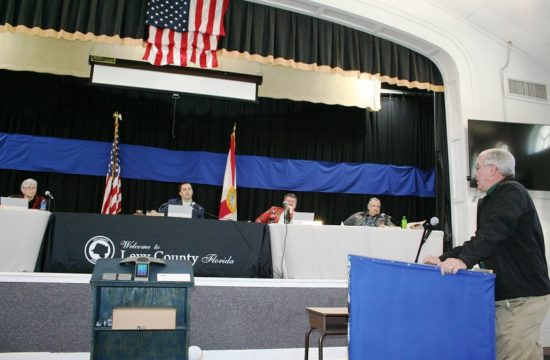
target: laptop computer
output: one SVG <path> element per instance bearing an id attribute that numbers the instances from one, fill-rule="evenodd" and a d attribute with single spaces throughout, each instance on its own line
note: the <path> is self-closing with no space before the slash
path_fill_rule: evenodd
<path id="1" fill-rule="evenodd" d="M 175 205 L 169 204 L 168 207 L 167 216 L 170 217 L 191 218 L 192 218 L 192 212 L 193 208 L 190 206 L 179 205 Z"/>
<path id="2" fill-rule="evenodd" d="M 9 207 L 23 209 L 28 209 L 29 200 L 22 198 L 1 197 L 0 198 L 0 204 L 4 207 Z"/>
<path id="3" fill-rule="evenodd" d="M 315 214 L 311 212 L 294 212 L 292 219 L 292 224 L 308 224 L 310 225 L 314 223 L 314 216 Z"/>

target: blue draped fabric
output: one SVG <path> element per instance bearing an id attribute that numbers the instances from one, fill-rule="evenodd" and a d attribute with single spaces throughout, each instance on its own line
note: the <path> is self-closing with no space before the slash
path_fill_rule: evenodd
<path id="1" fill-rule="evenodd" d="M 296 191 L 431 197 L 435 197 L 435 174 L 433 170 L 423 171 L 413 166 L 398 166 L 377 164 L 335 163 L 305 160 L 280 159 L 256 156 L 237 155 L 237 182 L 239 187 L 276 190 L 287 190 Z M 99 176 L 105 176 L 107 170 L 111 143 L 103 142 L 0 133 L 0 168 L 5 169 L 50 172 Z M 120 144 L 120 158 L 122 170 L 122 178 L 175 182 L 184 180 L 194 183 L 222 186 L 227 154 L 223 154 L 197 151 L 177 151 L 134 145 Z"/>
<path id="2" fill-rule="evenodd" d="M 460 271 L 455 275 L 442 276 L 438 267 L 378 259 L 349 255 L 349 359 L 401 359 L 414 360 L 437 359 L 460 360 L 495 360 L 495 338 L 494 289 L 495 275 L 470 271 Z"/>

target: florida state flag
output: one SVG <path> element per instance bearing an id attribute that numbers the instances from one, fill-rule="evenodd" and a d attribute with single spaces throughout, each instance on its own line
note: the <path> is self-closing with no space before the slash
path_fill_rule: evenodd
<path id="1" fill-rule="evenodd" d="M 237 220 L 237 194 L 236 187 L 237 189 L 236 174 L 236 162 L 235 151 L 236 143 L 235 138 L 236 124 L 235 124 L 231 135 L 230 144 L 230 148 L 228 154 L 224 177 L 223 187 L 219 213 L 219 220 Z"/>

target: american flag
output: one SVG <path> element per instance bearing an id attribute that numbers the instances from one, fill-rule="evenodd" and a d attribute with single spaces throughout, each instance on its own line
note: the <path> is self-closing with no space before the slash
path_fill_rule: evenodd
<path id="1" fill-rule="evenodd" d="M 225 12 L 230 0 L 149 0 L 146 21 L 149 31 L 146 49 L 143 59 L 157 66 L 171 64 L 182 66 L 187 66 L 190 61 L 203 67 L 218 67 L 216 51 L 219 37 L 225 35 L 223 20 Z"/>
<path id="2" fill-rule="evenodd" d="M 119 144 L 119 121 L 122 120 L 122 115 L 117 112 L 113 114 L 115 121 L 114 137 L 110 155 L 110 160 L 106 178 L 106 181 L 102 206 L 101 214 L 118 214 L 121 210 L 121 180 L 120 176 L 121 170 L 120 164 L 118 142 Z"/>

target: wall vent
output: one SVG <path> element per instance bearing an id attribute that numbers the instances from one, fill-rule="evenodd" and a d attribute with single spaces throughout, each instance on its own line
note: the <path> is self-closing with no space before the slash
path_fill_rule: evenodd
<path id="1" fill-rule="evenodd" d="M 537 83 L 529 82 L 526 81 L 508 78 L 508 94 L 512 96 L 517 96 L 528 99 L 547 102 L 548 101 L 546 85 Z"/>

